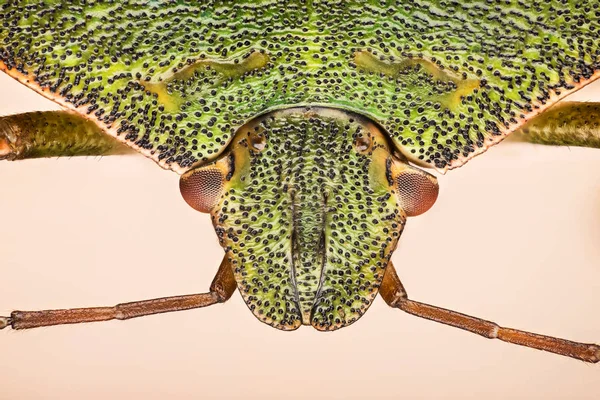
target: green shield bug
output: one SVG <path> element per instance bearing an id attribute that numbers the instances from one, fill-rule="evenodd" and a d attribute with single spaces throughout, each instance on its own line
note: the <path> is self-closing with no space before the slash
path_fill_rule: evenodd
<path id="1" fill-rule="evenodd" d="M 502 327 L 484 320 L 409 299 L 390 261 L 407 219 L 430 210 L 438 196 L 438 180 L 426 167 L 443 172 L 457 168 L 519 129 L 530 142 L 600 147 L 600 105 L 557 102 L 600 77 L 599 1 L 533 1 L 529 6 L 517 1 L 477 1 L 461 4 L 439 1 L 322 1 L 197 2 L 145 1 L 138 2 L 0 1 L 0 70 L 63 106 L 65 111 L 22 114 L 0 118 L 0 159 L 19 160 L 38 157 L 123 154 L 133 149 L 181 175 L 180 188 L 184 200 L 197 211 L 209 213 L 225 255 L 208 293 L 147 300 L 108 307 L 38 311 L 16 311 L 0 320 L 0 328 L 25 329 L 51 325 L 119 319 L 203 307 L 227 301 L 237 288 L 254 316 L 280 330 L 293 330 L 305 324 L 326 332 L 350 325 L 364 314 L 378 294 L 392 307 L 487 337 L 598 363 L 600 347 Z"/>

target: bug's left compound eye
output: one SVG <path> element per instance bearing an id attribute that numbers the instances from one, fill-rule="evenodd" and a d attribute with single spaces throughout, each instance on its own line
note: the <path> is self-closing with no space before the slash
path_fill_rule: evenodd
<path id="1" fill-rule="evenodd" d="M 185 201 L 193 208 L 198 211 L 206 213 L 210 213 L 217 203 L 222 193 L 224 185 L 224 177 L 222 172 L 218 167 L 211 166 L 190 171 L 183 175 L 180 180 L 180 191 Z"/>
<path id="2" fill-rule="evenodd" d="M 433 206 L 437 199 L 439 191 L 439 187 L 436 177 L 426 172 L 402 163 L 402 166 L 397 168 L 394 178 L 394 184 L 402 209 L 406 212 L 407 216 L 417 216 L 423 214 Z"/>

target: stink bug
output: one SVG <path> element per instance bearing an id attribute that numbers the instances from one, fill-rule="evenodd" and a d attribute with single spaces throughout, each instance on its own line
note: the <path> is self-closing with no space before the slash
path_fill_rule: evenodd
<path id="1" fill-rule="evenodd" d="M 111 307 L 16 312 L 0 319 L 0 327 L 24 329 L 53 325 L 121 319 L 208 306 L 229 300 L 237 287 L 252 313 L 261 321 L 283 331 L 307 325 L 326 332 L 352 324 L 366 312 L 378 293 L 391 307 L 488 337 L 597 363 L 600 357 L 600 347 L 498 326 L 491 322 L 409 299 L 390 260 L 408 218 L 431 209 L 438 196 L 438 178 L 424 170 L 430 167 L 442 172 L 459 167 L 518 129 L 531 141 L 599 147 L 600 105 L 557 102 L 600 77 L 599 1 L 485 1 L 461 5 L 447 2 L 370 1 L 338 2 L 328 0 L 309 2 L 166 2 L 5 1 L 0 3 L 0 70 L 63 106 L 65 111 L 30 113 L 3 117 L 0 121 L 0 157 L 11 161 L 37 157 L 122 154 L 134 150 L 181 175 L 180 188 L 184 200 L 197 211 L 209 213 L 225 255 L 209 292 L 121 304 Z"/>

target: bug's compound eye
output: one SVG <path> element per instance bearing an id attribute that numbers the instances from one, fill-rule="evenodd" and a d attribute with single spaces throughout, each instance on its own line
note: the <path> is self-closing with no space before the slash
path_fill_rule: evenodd
<path id="1" fill-rule="evenodd" d="M 401 208 L 406 212 L 407 216 L 417 216 L 422 214 L 429 210 L 437 200 L 439 189 L 437 178 L 431 174 L 402 163 L 402 166 L 397 168 L 397 171 L 394 177 L 394 184 L 400 203 Z"/>
<path id="2" fill-rule="evenodd" d="M 225 178 L 222 171 L 217 166 L 209 166 L 189 171 L 180 178 L 180 191 L 185 201 L 193 208 L 198 211 L 206 213 L 210 213 L 218 202 L 223 191 Z"/>

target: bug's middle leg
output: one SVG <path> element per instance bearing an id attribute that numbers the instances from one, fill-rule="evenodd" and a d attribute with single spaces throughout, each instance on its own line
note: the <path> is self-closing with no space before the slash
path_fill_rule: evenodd
<path id="1" fill-rule="evenodd" d="M 546 351 L 582 360 L 588 362 L 596 363 L 600 361 L 600 346 L 593 344 L 586 344 L 509 328 L 502 327 L 490 321 L 408 299 L 407 294 L 391 262 L 387 268 L 380 290 L 380 294 L 389 306 L 400 309 L 410 314 L 471 332 L 490 339 L 498 339 L 510 343 Z"/>
<path id="2" fill-rule="evenodd" d="M 0 117 L 0 160 L 17 160 L 48 157 L 97 156 L 125 154 L 132 152 L 130 148 L 104 132 L 94 123 L 75 113 L 64 111 L 48 111 L 44 112 L 32 112 Z"/>
<path id="3" fill-rule="evenodd" d="M 33 311 L 13 311 L 10 317 L 0 317 L 0 329 L 11 327 L 18 330 L 57 325 L 106 321 L 115 319 L 122 320 L 161 313 L 186 310 L 204 307 L 227 301 L 232 295 L 237 287 L 231 266 L 226 256 L 225 256 L 211 285 L 208 293 L 168 297 L 120 304 L 110 307 L 99 307 L 55 310 Z"/>

